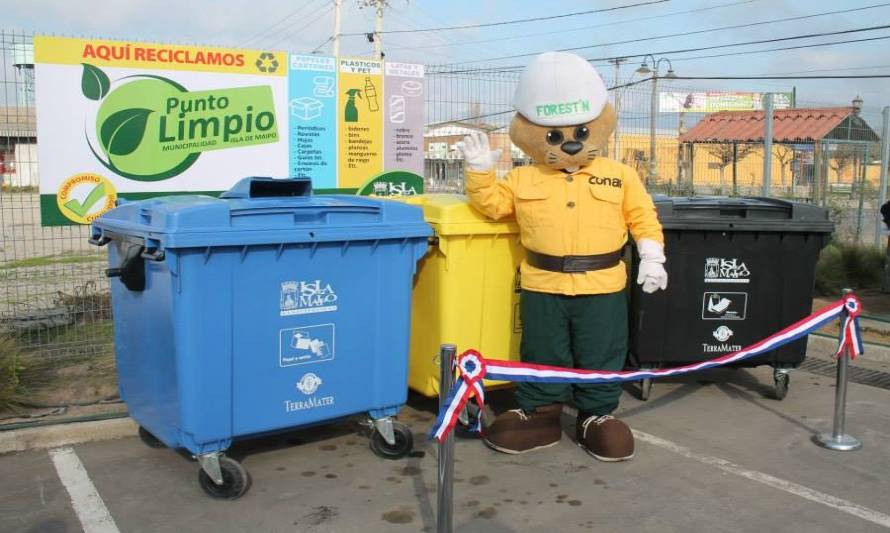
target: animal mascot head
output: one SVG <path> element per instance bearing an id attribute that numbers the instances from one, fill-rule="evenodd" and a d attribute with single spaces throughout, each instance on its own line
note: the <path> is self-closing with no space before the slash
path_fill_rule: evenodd
<path id="1" fill-rule="evenodd" d="M 588 62 L 574 54 L 551 52 L 537 56 L 520 76 L 514 99 L 517 112 L 510 125 L 510 137 L 513 143 L 540 164 L 553 169 L 576 169 L 588 164 L 605 153 L 607 142 L 615 127 L 616 117 L 607 95 L 606 87 L 598 74 Z"/>
<path id="2" fill-rule="evenodd" d="M 467 193 L 472 206 L 492 219 L 515 215 L 526 257 L 521 266 L 522 361 L 539 365 L 611 371 L 623 369 L 627 350 L 626 270 L 620 258 L 630 232 L 641 257 L 638 280 L 646 293 L 667 287 L 662 231 L 652 201 L 632 168 L 604 157 L 607 141 L 615 126 L 616 116 L 607 99 L 607 88 L 593 67 L 585 59 L 569 53 L 549 52 L 534 58 L 519 79 L 514 100 L 516 112 L 510 126 L 510 140 L 534 160 L 533 165 L 514 168 L 500 180 L 494 171 L 500 152 L 490 150 L 486 135 L 472 134 L 457 145 L 465 160 Z M 575 433 L 578 444 L 597 459 L 608 461 L 630 460 L 634 453 L 633 435 L 627 425 L 610 415 L 617 407 L 621 392 L 620 385 L 533 381 L 518 383 L 516 397 L 519 408 L 502 413 L 485 430 L 485 443 L 504 453 L 521 453 L 556 445 L 562 437 L 560 418 L 563 402 L 572 401 L 579 409 Z"/>

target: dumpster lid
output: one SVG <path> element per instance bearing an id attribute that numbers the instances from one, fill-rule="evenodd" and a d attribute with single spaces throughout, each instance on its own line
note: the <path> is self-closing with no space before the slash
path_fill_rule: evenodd
<path id="1" fill-rule="evenodd" d="M 670 197 L 663 195 L 652 195 L 659 219 L 664 228 L 670 230 L 701 230 L 832 233 L 834 229 L 827 209 L 815 205 L 779 199 L 758 197 L 719 197 L 715 196 L 683 197 Z"/>
<path id="2" fill-rule="evenodd" d="M 431 235 L 431 229 L 423 220 L 421 208 L 414 206 L 365 197 L 341 195 L 312 196 L 305 180 L 292 179 L 246 178 L 218 198 L 201 195 L 166 196 L 122 204 L 93 222 L 93 238 L 108 233 L 133 236 L 157 241 L 156 245 L 165 248 L 345 241 L 424 237 Z"/>
<path id="3" fill-rule="evenodd" d="M 428 193 L 420 196 L 413 202 L 422 205 L 426 221 L 433 224 L 437 234 L 442 235 L 516 234 L 520 232 L 514 217 L 493 221 L 471 206 L 467 197 L 459 194 Z"/>

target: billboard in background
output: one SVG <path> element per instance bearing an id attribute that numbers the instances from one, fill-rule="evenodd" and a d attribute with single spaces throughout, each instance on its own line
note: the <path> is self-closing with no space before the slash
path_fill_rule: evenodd
<path id="1" fill-rule="evenodd" d="M 41 216 L 43 225 L 86 224 L 114 207 L 119 198 L 137 199 L 160 195 L 223 192 L 245 176 L 310 177 L 316 190 L 385 195 L 423 192 L 423 66 L 394 64 L 402 102 L 387 102 L 383 61 L 288 54 L 282 51 L 237 49 L 38 36 L 34 40 Z"/>
<path id="2" fill-rule="evenodd" d="M 666 113 L 691 112 L 696 113 L 708 113 L 722 111 L 763 110 L 763 98 L 766 93 L 756 92 L 679 92 L 661 91 L 659 95 L 659 111 Z M 793 92 L 773 92 L 773 99 L 774 109 L 784 109 L 793 107 Z"/>

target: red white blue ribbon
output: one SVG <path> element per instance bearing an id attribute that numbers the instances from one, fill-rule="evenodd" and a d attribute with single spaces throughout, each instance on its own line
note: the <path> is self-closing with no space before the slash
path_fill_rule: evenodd
<path id="1" fill-rule="evenodd" d="M 772 335 L 743 349 L 709 360 L 671 368 L 621 371 L 586 370 L 501 360 L 485 359 L 475 350 L 468 350 L 459 356 L 457 362 L 458 378 L 451 390 L 430 433 L 430 437 L 443 442 L 457 422 L 461 412 L 472 396 L 481 410 L 476 430 L 481 429 L 481 415 L 484 404 L 484 394 L 483 379 L 519 382 L 574 383 L 612 383 L 681 375 L 734 363 L 760 355 L 797 340 L 821 328 L 833 320 L 844 317 L 844 324 L 841 330 L 838 354 L 848 347 L 853 358 L 864 353 L 859 327 L 861 304 L 856 296 L 850 295 L 825 307 Z"/>
<path id="2" fill-rule="evenodd" d="M 857 297 L 851 295 L 844 300 L 844 317 L 839 336 L 839 344 L 835 356 L 840 357 L 843 353 L 845 349 L 849 350 L 850 358 L 854 359 L 865 351 L 862 342 L 859 321 L 859 317 L 861 313 L 861 304 Z"/>

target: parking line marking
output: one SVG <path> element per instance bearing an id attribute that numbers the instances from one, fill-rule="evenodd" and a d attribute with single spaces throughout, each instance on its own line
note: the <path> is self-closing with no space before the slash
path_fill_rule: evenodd
<path id="1" fill-rule="evenodd" d="M 73 448 L 69 447 L 65 447 L 50 450 L 49 454 L 59 477 L 66 489 L 72 502 L 72 506 L 82 526 L 85 533 L 120 533 L 118 528 Z"/>
<path id="2" fill-rule="evenodd" d="M 757 471 L 748 469 L 724 459 L 696 453 L 690 449 L 675 443 L 638 430 L 632 430 L 636 439 L 669 451 L 704 464 L 710 465 L 722 470 L 826 506 L 890 529 L 890 516 L 846 500 L 829 495 L 802 485 Z"/>

